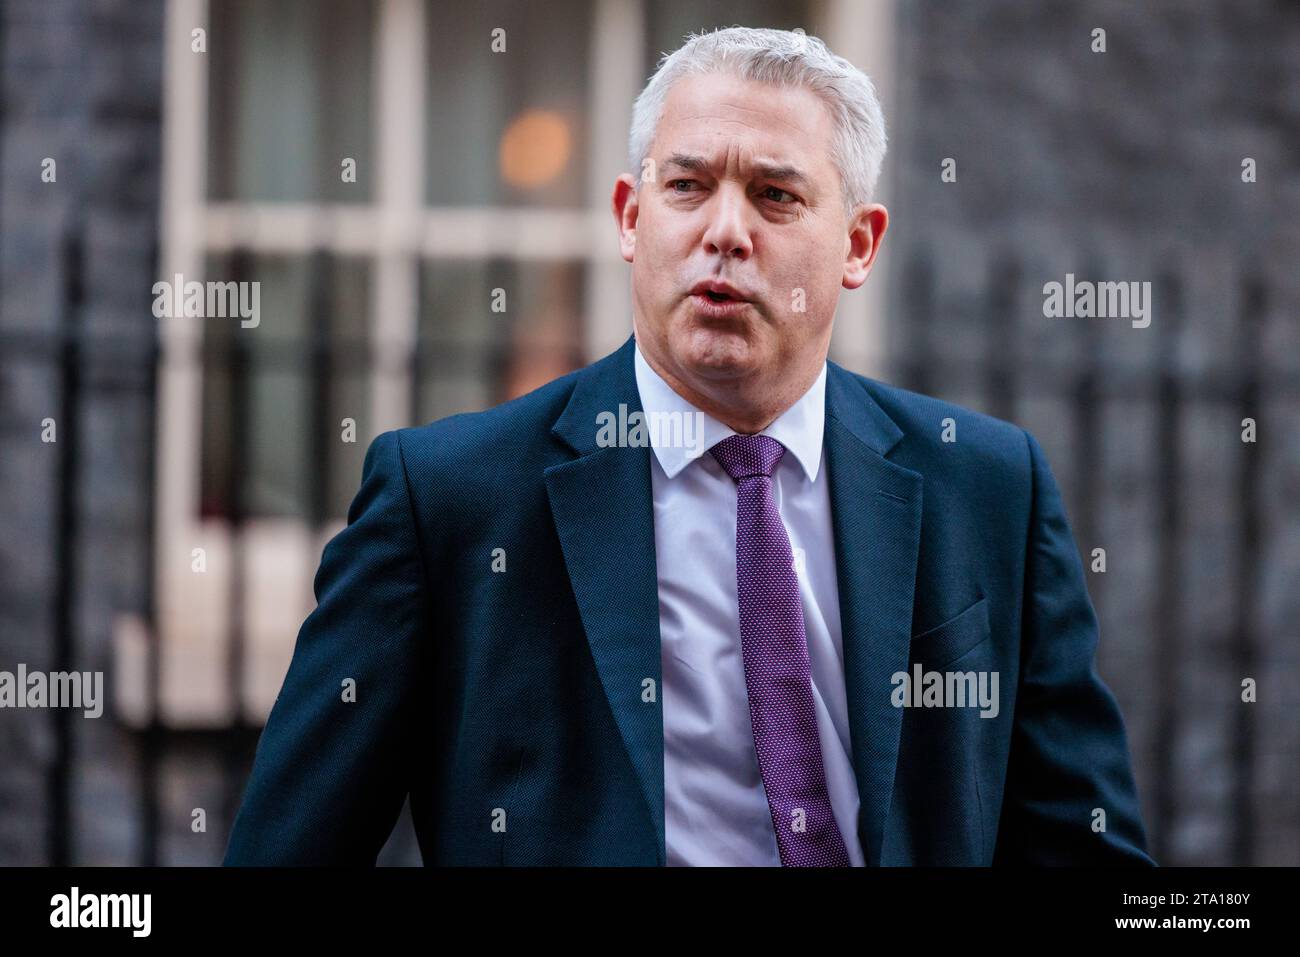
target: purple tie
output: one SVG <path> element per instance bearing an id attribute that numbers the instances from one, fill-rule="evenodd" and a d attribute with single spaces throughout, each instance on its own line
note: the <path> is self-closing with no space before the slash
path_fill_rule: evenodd
<path id="1" fill-rule="evenodd" d="M 786 449 L 771 436 L 736 434 L 712 446 L 711 453 L 738 486 L 736 548 L 736 566 L 741 642 L 754 743 L 783 866 L 849 866 L 850 860 L 830 804 L 817 725 L 801 599 L 789 538 L 772 496 L 772 473 Z"/>

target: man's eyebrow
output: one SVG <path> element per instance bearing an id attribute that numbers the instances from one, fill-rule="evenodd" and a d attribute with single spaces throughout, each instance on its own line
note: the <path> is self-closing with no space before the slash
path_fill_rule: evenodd
<path id="1" fill-rule="evenodd" d="M 760 162 L 753 165 L 756 178 L 770 179 L 798 185 L 802 188 L 809 188 L 811 184 L 809 177 L 798 168 L 791 165 Z M 705 173 L 710 172 L 710 164 L 701 156 L 685 154 L 672 154 L 665 162 L 665 167 L 675 167 L 688 171 Z"/>
<path id="2" fill-rule="evenodd" d="M 755 168 L 759 176 L 763 178 L 796 184 L 802 188 L 808 188 L 811 184 L 809 178 L 797 167 L 786 164 L 757 163 Z"/>

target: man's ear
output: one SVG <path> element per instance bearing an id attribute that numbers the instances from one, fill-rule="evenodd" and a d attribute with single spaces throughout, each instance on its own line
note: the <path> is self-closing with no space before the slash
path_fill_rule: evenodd
<path id="1" fill-rule="evenodd" d="M 625 261 L 632 263 L 634 258 L 636 227 L 639 209 L 636 182 L 631 174 L 625 173 L 619 176 L 615 183 L 612 198 L 612 208 L 619 231 L 620 252 Z"/>
<path id="2" fill-rule="evenodd" d="M 889 222 L 888 210 L 881 204 L 860 205 L 855 211 L 849 234 L 849 250 L 845 262 L 842 284 L 846 289 L 856 289 L 865 282 L 874 263 Z"/>

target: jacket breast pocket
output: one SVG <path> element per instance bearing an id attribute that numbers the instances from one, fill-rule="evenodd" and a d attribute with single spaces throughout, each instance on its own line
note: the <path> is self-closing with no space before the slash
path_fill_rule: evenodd
<path id="1" fill-rule="evenodd" d="M 940 669 L 961 657 L 990 637 L 987 602 L 987 598 L 982 597 L 974 603 L 950 619 L 911 638 L 909 663 L 919 663 L 926 669 Z"/>

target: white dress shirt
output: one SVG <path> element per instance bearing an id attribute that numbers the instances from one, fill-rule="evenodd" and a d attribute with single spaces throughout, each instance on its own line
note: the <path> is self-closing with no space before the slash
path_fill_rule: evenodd
<path id="1" fill-rule="evenodd" d="M 702 441 L 673 443 L 668 430 L 649 429 L 660 622 L 664 735 L 665 834 L 668 865 L 780 866 L 780 856 L 754 744 L 740 638 L 735 555 L 737 486 L 707 450 L 736 432 L 683 399 L 649 365 L 636 344 L 635 373 L 643 412 L 689 415 L 702 424 Z M 833 535 L 823 440 L 827 368 L 824 362 L 817 380 L 801 398 L 763 431 L 787 449 L 773 475 L 773 496 L 794 548 L 811 670 L 811 683 L 830 802 L 853 866 L 864 865 L 856 830 L 859 796 L 851 760 Z"/>

